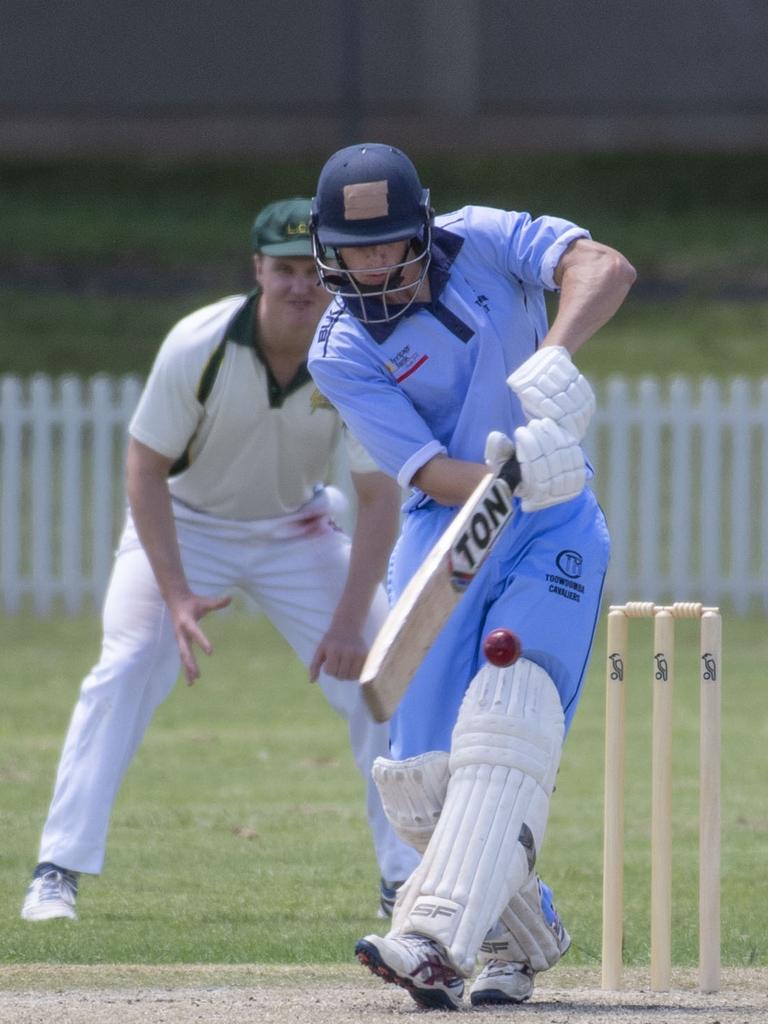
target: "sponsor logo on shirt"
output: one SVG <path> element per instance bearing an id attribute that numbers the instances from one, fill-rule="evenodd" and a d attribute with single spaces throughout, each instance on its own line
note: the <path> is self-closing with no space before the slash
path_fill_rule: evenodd
<path id="1" fill-rule="evenodd" d="M 334 407 L 326 397 L 315 387 L 310 396 L 310 408 L 312 413 L 320 409 L 335 411 Z"/>
<path id="2" fill-rule="evenodd" d="M 583 570 L 583 557 L 580 553 L 573 550 L 563 550 L 556 556 L 555 563 L 559 573 L 546 573 L 549 592 L 569 600 L 579 603 L 586 587 L 576 581 L 581 577 Z"/>
<path id="3" fill-rule="evenodd" d="M 558 555 L 556 559 L 556 564 L 560 571 L 572 579 L 577 579 L 582 575 L 583 559 L 581 554 L 572 550 L 563 550 Z"/>
<path id="4" fill-rule="evenodd" d="M 385 364 L 388 370 L 393 374 L 396 383 L 400 383 L 425 364 L 429 357 L 425 354 L 421 354 L 413 352 L 410 344 L 408 344 L 396 354 L 391 360 L 387 360 Z"/>

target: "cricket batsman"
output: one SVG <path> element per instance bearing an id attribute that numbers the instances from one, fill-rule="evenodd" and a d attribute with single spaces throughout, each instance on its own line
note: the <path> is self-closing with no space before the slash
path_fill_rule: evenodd
<path id="1" fill-rule="evenodd" d="M 521 471 L 511 520 L 423 662 L 391 721 L 391 753 L 374 764 L 374 774 L 392 824 L 424 857 L 399 891 L 389 934 L 368 936 L 357 942 L 356 955 L 374 974 L 404 987 L 422 1008 L 458 1009 L 479 957 L 482 968 L 469 989 L 472 1005 L 518 1003 L 531 996 L 535 974 L 554 965 L 568 948 L 570 939 L 536 870 L 563 743 L 579 702 L 596 627 L 610 547 L 605 521 L 587 481 L 591 473 L 580 445 L 596 405 L 591 388 L 571 357 L 619 309 L 636 275 L 625 257 L 565 219 L 470 206 L 436 217 L 411 159 L 391 145 L 365 143 L 333 153 L 319 176 L 310 226 L 318 272 L 335 299 L 318 327 L 308 365 L 319 387 L 380 467 L 409 491 L 402 530 L 390 564 L 390 600 L 395 600 L 456 513 L 485 475 L 515 455 Z M 522 639 L 522 657 L 507 667 L 493 667 L 482 659 L 482 638 L 495 628 L 510 628 Z M 546 291 L 560 292 L 557 312 L 550 327 L 545 306 Z"/>

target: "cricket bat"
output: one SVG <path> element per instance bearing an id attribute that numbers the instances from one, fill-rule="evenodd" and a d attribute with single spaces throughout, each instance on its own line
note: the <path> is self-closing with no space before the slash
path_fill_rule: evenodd
<path id="1" fill-rule="evenodd" d="M 371 647 L 360 677 L 364 697 L 374 719 L 383 723 L 391 717 L 423 659 L 432 646 L 443 626 L 512 516 L 513 508 L 512 493 L 521 479 L 517 461 L 512 459 L 504 466 L 504 477 L 489 473 L 481 481 L 431 550 L 390 611 Z"/>

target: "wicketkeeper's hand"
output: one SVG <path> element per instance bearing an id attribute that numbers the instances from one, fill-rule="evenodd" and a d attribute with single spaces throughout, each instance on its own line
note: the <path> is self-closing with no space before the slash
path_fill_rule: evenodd
<path id="1" fill-rule="evenodd" d="M 485 461 L 492 471 L 503 476 L 505 463 L 514 455 L 520 467 L 521 481 L 513 493 L 520 498 L 523 511 L 532 512 L 571 500 L 583 490 L 586 479 L 586 470 L 583 452 L 577 440 L 549 418 L 532 419 L 527 425 L 516 429 L 513 440 L 500 432 L 492 431 L 486 440 Z"/>
<path id="2" fill-rule="evenodd" d="M 573 363 L 569 352 L 561 346 L 546 346 L 538 350 L 507 378 L 507 383 L 520 400 L 524 412 L 531 419 L 550 418 L 579 441 L 583 439 L 595 409 L 595 396 L 589 383 Z"/>

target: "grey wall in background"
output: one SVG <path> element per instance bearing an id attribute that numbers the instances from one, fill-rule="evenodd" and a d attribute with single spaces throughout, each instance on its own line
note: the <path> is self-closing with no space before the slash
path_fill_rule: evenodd
<path id="1" fill-rule="evenodd" d="M 0 0 L 0 156 L 150 152 L 165 156 L 324 152 L 351 139 L 386 138 L 419 151 L 654 148 L 762 148 L 768 147 L 768 4 L 761 0 L 647 0 L 642 5 L 594 0 L 303 0 L 177 0 L 172 4 L 146 0 L 65 0 L 55 5 L 34 0 Z"/>

